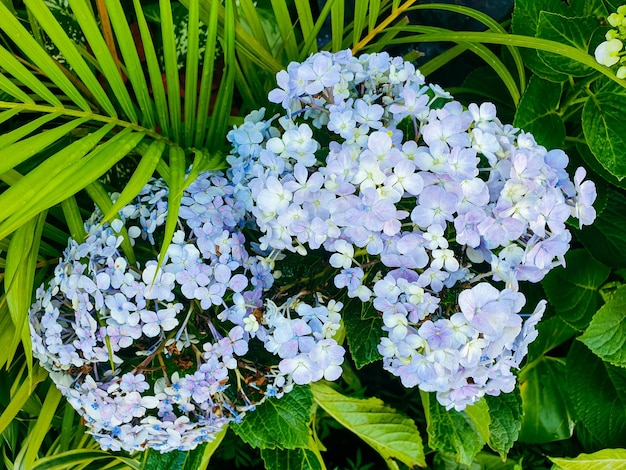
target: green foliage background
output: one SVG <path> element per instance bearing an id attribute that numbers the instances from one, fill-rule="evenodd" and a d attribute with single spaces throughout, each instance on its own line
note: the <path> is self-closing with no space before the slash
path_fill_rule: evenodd
<path id="1" fill-rule="evenodd" d="M 626 274 L 624 204 L 626 82 L 593 59 L 593 51 L 606 30 L 604 18 L 622 2 L 597 0 L 517 0 L 511 18 L 501 24 L 479 11 L 452 4 L 422 4 L 414 0 L 326 1 L 320 10 L 307 0 L 197 0 L 141 2 L 137 0 L 0 0 L 0 345 L 0 459 L 8 469 L 116 468 L 175 469 L 207 468 L 211 461 L 237 467 L 327 469 L 332 441 L 339 435 L 353 446 L 337 468 L 422 467 L 442 468 L 590 468 L 615 468 L 626 463 Z M 514 124 L 530 132 L 547 148 L 565 148 L 575 165 L 585 164 L 599 191 L 597 224 L 575 234 L 574 249 L 567 257 L 567 268 L 556 270 L 526 293 L 529 298 L 547 297 L 551 305 L 519 376 L 519 392 L 483 400 L 463 412 L 445 411 L 430 395 L 401 390 L 391 378 L 374 371 L 380 318 L 353 304 L 344 324 L 352 360 L 339 384 L 319 384 L 300 388 L 279 401 L 270 400 L 244 421 L 192 453 L 126 455 L 103 452 L 85 432 L 80 420 L 32 358 L 27 317 L 35 288 L 49 275 L 69 237 L 84 237 L 83 221 L 96 203 L 110 220 L 156 173 L 171 186 L 167 230 L 173 233 L 187 168 L 193 162 L 194 173 L 225 167 L 226 131 L 249 111 L 264 106 L 276 72 L 322 48 L 333 51 L 350 47 L 355 54 L 429 42 L 448 42 L 452 47 L 419 67 L 428 76 L 469 50 L 485 63 L 452 92 L 465 99 L 490 99 L 514 116 Z M 482 31 L 457 31 L 411 23 L 410 16 L 424 10 L 469 16 L 482 25 Z M 318 45 L 321 30 L 331 30 L 328 44 Z M 122 191 L 115 205 L 108 196 L 111 190 Z M 417 61 L 419 54 L 407 51 L 405 59 Z M 133 259 L 131 244 L 124 244 L 126 255 Z"/>

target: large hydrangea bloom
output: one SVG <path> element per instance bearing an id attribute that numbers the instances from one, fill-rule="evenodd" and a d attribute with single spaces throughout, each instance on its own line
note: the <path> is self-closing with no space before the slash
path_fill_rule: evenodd
<path id="1" fill-rule="evenodd" d="M 513 390 L 516 370 L 535 334 L 534 327 L 545 309 L 545 301 L 528 311 L 518 282 L 538 282 L 555 266 L 563 265 L 571 237 L 565 222 L 573 216 L 582 225 L 594 222 L 595 185 L 584 180 L 585 170 L 579 167 L 572 183 L 566 171 L 568 157 L 562 150 L 549 150 L 536 143 L 532 135 L 499 122 L 493 103 L 471 104 L 466 108 L 437 86 L 427 84 L 412 64 L 382 52 L 354 57 L 347 51 L 334 54 L 320 52 L 276 75 L 279 87 L 269 93 L 269 100 L 283 107 L 285 114 L 265 121 L 263 109 L 254 113 L 228 135 L 236 151 L 229 157 L 234 183 L 251 190 L 252 211 L 262 232 L 261 247 L 303 253 L 321 248 L 330 254 L 329 263 L 336 269 L 335 286 L 346 289 L 348 296 L 372 303 L 384 321 L 379 349 L 385 369 L 399 377 L 405 386 L 436 392 L 441 404 L 460 410 L 484 396 Z M 524 327 L 521 314 L 532 314 Z"/>
<path id="2" fill-rule="evenodd" d="M 87 238 L 81 242 L 71 239 L 49 285 L 40 287 L 30 315 L 33 351 L 67 399 L 83 417 L 91 433 L 104 449 L 135 451 L 148 447 L 163 451 L 191 449 L 212 438 L 227 422 L 238 421 L 268 396 L 278 397 L 292 389 L 294 383 L 307 383 L 323 378 L 334 380 L 339 376 L 345 350 L 332 337 L 339 327 L 341 304 L 331 300 L 327 307 L 318 295 L 311 306 L 298 297 L 279 307 L 263 296 L 274 285 L 273 260 L 251 252 L 243 232 L 247 213 L 245 205 L 235 195 L 236 188 L 222 175 L 204 173 L 184 191 L 178 227 L 161 264 L 158 258 L 167 210 L 168 189 L 162 180 L 154 180 L 143 189 L 136 203 L 122 209 L 116 221 L 106 224 L 97 210 L 86 224 Z M 131 261 L 123 249 L 124 233 L 132 243 L 138 261 Z M 271 359 L 265 362 L 259 359 L 259 347 Z"/>

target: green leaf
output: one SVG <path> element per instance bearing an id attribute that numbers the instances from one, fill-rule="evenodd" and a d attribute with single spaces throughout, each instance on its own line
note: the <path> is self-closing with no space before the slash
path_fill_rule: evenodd
<path id="1" fill-rule="evenodd" d="M 549 301 L 564 322 L 581 332 L 586 328 L 599 307 L 601 300 L 598 289 L 609 278 L 610 268 L 597 261 L 584 249 L 571 250 L 566 256 L 566 268 L 560 267 L 550 272 L 544 279 L 542 283 Z"/>
<path id="2" fill-rule="evenodd" d="M 2 73 L 0 73 L 0 90 L 6 93 L 21 102 L 30 104 L 34 103 L 33 99 L 31 98 L 19 88 L 8 78 Z"/>
<path id="3" fill-rule="evenodd" d="M 532 76 L 517 108 L 513 125 L 533 134 L 537 142 L 549 149 L 562 148 L 566 134 L 565 124 L 558 112 L 562 91 L 562 84 L 545 81 L 536 76 Z"/>
<path id="4" fill-rule="evenodd" d="M 56 411 L 62 397 L 61 393 L 54 384 L 50 383 L 45 399 L 38 414 L 34 427 L 29 430 L 27 446 L 23 447 L 15 462 L 17 467 L 21 465 L 25 468 L 31 468 L 36 459 L 46 435 L 50 432 L 50 428 Z"/>
<path id="5" fill-rule="evenodd" d="M 308 447 L 309 441 L 309 427 L 311 408 L 313 404 L 313 397 L 309 387 L 295 386 L 293 390 L 279 399 L 273 398 L 268 399 L 262 404 L 257 407 L 255 411 L 247 414 L 241 423 L 231 425 L 231 429 L 246 442 L 252 446 L 267 449 L 281 448 L 286 449 L 292 449 Z"/>
<path id="6" fill-rule="evenodd" d="M 382 319 L 377 316 L 373 307 L 370 303 L 363 304 L 357 300 L 353 299 L 346 303 L 343 314 L 343 321 L 346 331 L 346 335 L 351 355 L 357 368 L 361 368 L 366 365 L 382 358 L 377 348 L 382 334 L 382 329 L 383 324 Z"/>
<path id="7" fill-rule="evenodd" d="M 519 437 L 520 441 L 530 443 L 546 443 L 571 437 L 573 429 L 573 423 L 567 403 L 567 390 L 563 386 L 566 370 L 564 360 L 545 356 L 522 368 L 519 378 L 519 386 L 523 410 L 522 424 Z"/>
<path id="8" fill-rule="evenodd" d="M 11 394 L 11 399 L 9 405 L 4 409 L 0 415 L 0 434 L 2 434 L 25 404 L 28 399 L 34 391 L 37 384 L 41 382 L 47 378 L 47 373 L 44 369 L 37 365 L 34 365 L 34 370 L 30 377 L 23 381 L 19 387 L 15 392 Z"/>
<path id="9" fill-rule="evenodd" d="M 19 228 L 11 239 L 6 255 L 6 264 L 4 268 L 4 284 L 5 298 L 16 332 L 14 341 L 21 339 L 25 350 L 27 364 L 30 370 L 32 366 L 32 358 L 30 344 L 30 331 L 28 325 L 28 316 L 32 300 L 33 287 L 41 237 L 47 212 L 43 212 Z"/>
<path id="10" fill-rule="evenodd" d="M 626 265 L 626 252 L 623 248 L 626 244 L 626 218 L 624 218 L 624 207 L 626 207 L 626 196 L 620 192 L 609 188 L 607 204 L 605 208 L 596 219 L 593 225 L 585 227 L 582 231 L 577 231 L 577 235 L 594 258 L 608 266 L 618 268 L 622 267 Z"/>
<path id="11" fill-rule="evenodd" d="M 420 434 L 413 421 L 376 398 L 360 399 L 345 396 L 336 391 L 329 386 L 322 383 L 313 383 L 311 387 L 315 401 L 322 408 L 332 417 L 347 429 L 353 432 L 367 443 L 375 450 L 388 462 L 394 459 L 399 461 L 410 467 L 418 465 L 426 466 L 424 451 Z"/>
<path id="12" fill-rule="evenodd" d="M 45 3 L 31 0 L 26 0 L 25 3 L 31 13 L 35 16 L 42 27 L 68 63 L 86 86 L 89 91 L 98 102 L 101 107 L 111 116 L 115 117 L 116 113 L 111 101 L 91 69 L 81 54 L 75 43 L 59 23 Z"/>
<path id="13" fill-rule="evenodd" d="M 68 167 L 65 162 L 59 163 L 64 166 L 61 170 L 50 169 L 47 176 L 44 169 L 54 164 L 55 158 L 50 158 L 19 181 L 22 185 L 17 192 L 18 183 L 0 195 L 0 200 L 7 199 L 12 201 L 8 208 L 13 210 L 13 214 L 0 224 L 0 239 L 12 232 L 38 213 L 62 201 L 68 197 L 76 193 L 101 176 L 118 161 L 132 151 L 145 134 L 133 133 L 128 130 L 120 132 L 108 141 Z M 89 135 L 58 152 L 56 158 L 67 150 L 68 159 L 74 157 L 76 152 L 83 156 L 85 150 L 83 141 L 88 141 L 93 135 Z M 56 178 L 51 178 L 51 174 L 56 174 Z M 17 195 L 17 203 L 13 198 Z M 78 148 L 73 148 L 75 143 Z"/>
<path id="14" fill-rule="evenodd" d="M 39 117 L 11 131 L 3 133 L 0 137 L 0 150 L 2 150 L 18 141 L 27 135 L 35 131 L 45 124 L 59 116 L 59 113 L 51 113 L 40 117 Z M 14 164 L 8 164 L 3 161 L 3 165 L 0 169 L 0 173 L 4 173 L 8 169 L 16 165 Z M 12 157 L 12 155 L 8 154 L 3 156 L 3 159 Z M 9 113 L 16 110 L 5 111 Z"/>
<path id="15" fill-rule="evenodd" d="M 581 454 L 574 458 L 558 458 L 548 457 L 559 469 L 566 470 L 613 470 L 619 468 L 626 468 L 626 449 L 604 449 L 591 454 Z"/>
<path id="16" fill-rule="evenodd" d="M 605 169 L 620 180 L 626 177 L 626 160 L 623 156 L 623 150 L 626 146 L 626 133 L 623 132 L 624 126 L 623 118 L 626 107 L 626 88 L 621 86 L 614 82 L 602 79 L 598 81 L 598 86 L 592 90 L 592 94 L 583 107 L 582 120 L 584 136 L 592 152 Z"/>
<path id="17" fill-rule="evenodd" d="M 261 449 L 261 456 L 264 462 L 266 470 L 325 470 L 324 463 L 320 461 L 318 455 L 310 449 L 304 448 L 296 449 Z"/>
<path id="18" fill-rule="evenodd" d="M 539 15 L 539 21 L 537 27 L 537 37 L 554 41 L 563 44 L 572 46 L 586 52 L 588 49 L 588 43 L 595 29 L 600 25 L 596 18 L 588 17 L 570 17 L 545 11 L 541 11 Z M 543 51 L 539 51 L 538 56 L 549 67 L 557 71 L 576 77 L 585 76 L 591 74 L 593 70 L 577 61 L 564 56 Z"/>
<path id="19" fill-rule="evenodd" d="M 16 335 L 16 329 L 9 312 L 6 303 L 0 305 L 0 343 L 6 346 L 0 349 L 0 370 L 7 365 L 7 369 L 11 364 L 19 346 L 19 341 L 15 341 Z"/>
<path id="20" fill-rule="evenodd" d="M 298 55 L 297 43 L 295 37 L 293 25 L 291 21 L 287 3 L 283 0 L 270 0 L 278 30 L 279 30 L 282 42 L 288 57 L 296 58 Z"/>
<path id="21" fill-rule="evenodd" d="M 144 464 L 142 468 L 146 470 L 183 470 L 187 458 L 188 452 L 179 451 L 175 450 L 170 452 L 163 453 L 153 450 L 149 450 Z"/>
<path id="22" fill-rule="evenodd" d="M 609 12 L 608 11 L 602 0 L 570 0 L 569 4 L 573 12 L 578 16 L 583 17 L 587 17 L 606 18 Z"/>
<path id="23" fill-rule="evenodd" d="M 197 148 L 203 144 L 210 105 L 215 67 L 215 61 L 218 30 L 218 14 L 220 3 L 216 1 L 212 1 L 210 6 L 210 10 L 208 16 L 206 46 L 200 81 L 200 88 L 198 100 L 197 111 L 196 133 L 194 143 Z"/>
<path id="24" fill-rule="evenodd" d="M 189 4 L 189 8 L 187 34 L 188 39 L 187 46 L 187 54 L 185 67 L 184 102 L 184 128 L 185 142 L 186 146 L 191 146 L 193 141 L 196 123 L 195 119 L 197 105 L 198 83 L 198 69 L 200 52 L 199 47 L 199 32 L 200 28 L 199 19 L 199 0 L 192 0 Z"/>
<path id="25" fill-rule="evenodd" d="M 559 0 L 527 0 L 515 2 L 512 18 L 512 33 L 529 36 L 536 36 L 541 12 L 548 12 L 566 15 L 567 9 L 565 4 Z M 562 82 L 568 80 L 568 75 L 557 71 L 546 65 L 538 55 L 538 50 L 522 48 L 521 52 L 525 65 L 541 78 L 555 82 Z"/>
<path id="26" fill-rule="evenodd" d="M 590 325 L 585 332 L 579 339 L 592 351 L 603 360 L 620 367 L 626 367 L 626 285 L 615 291 L 606 304 L 600 308 L 591 321 Z"/>
<path id="27" fill-rule="evenodd" d="M 166 219 L 163 242 L 160 251 L 158 264 L 160 267 L 165 258 L 166 254 L 178 225 L 178 215 L 182 199 L 185 181 L 185 169 L 186 165 L 184 152 L 179 146 L 173 146 L 169 148 L 170 167 L 169 165 L 170 177 L 168 181 L 169 188 L 168 199 L 168 215 Z"/>
<path id="28" fill-rule="evenodd" d="M 527 358 L 528 362 L 534 361 L 561 344 L 568 340 L 576 334 L 576 330 L 571 327 L 567 324 L 558 316 L 542 319 L 537 326 L 538 336 L 529 346 L 529 350 Z"/>
<path id="29" fill-rule="evenodd" d="M 101 72 L 105 77 L 110 87 L 110 91 L 120 104 L 125 114 L 131 122 L 137 123 L 137 118 L 134 105 L 129 93 L 123 81 L 120 70 L 108 47 L 97 22 L 90 5 L 81 0 L 68 0 L 71 6 L 74 14 L 98 62 Z"/>
<path id="30" fill-rule="evenodd" d="M 586 142 L 578 142 L 576 145 L 576 149 L 584 162 L 584 166 L 589 170 L 591 170 L 603 179 L 613 185 L 626 190 L 626 180 L 617 178 L 606 170 L 593 154 Z M 597 188 L 601 182 L 597 177 L 595 180 Z M 593 205 L 598 209 L 597 203 Z"/>
<path id="31" fill-rule="evenodd" d="M 137 103 L 142 114 L 142 123 L 144 126 L 152 129 L 155 125 L 154 110 L 154 103 L 151 98 L 141 62 L 139 58 L 138 48 L 143 46 L 136 43 L 128 23 L 128 19 L 119 0 L 106 0 L 107 9 L 117 40 L 118 45 L 124 61 L 127 74 L 137 100 Z"/>
<path id="32" fill-rule="evenodd" d="M 486 441 L 472 419 L 463 411 L 447 410 L 437 402 L 434 393 L 420 392 L 426 416 L 429 448 L 457 455 L 457 461 L 465 465 L 471 465 L 474 458 L 483 447 Z"/>
<path id="33" fill-rule="evenodd" d="M 157 165 L 160 160 L 165 148 L 164 141 L 154 141 L 143 154 L 142 158 L 133 174 L 124 187 L 123 191 L 113 205 L 104 216 L 102 223 L 110 220 L 116 216 L 121 209 L 129 203 L 136 197 L 153 175 Z"/>
<path id="34" fill-rule="evenodd" d="M 215 434 L 213 440 L 202 444 L 190 451 L 180 451 L 176 450 L 164 453 L 161 453 L 155 450 L 147 450 L 147 457 L 143 461 L 142 470 L 194 470 L 207 468 L 210 458 L 221 442 L 228 427 L 224 427 Z"/>
<path id="35" fill-rule="evenodd" d="M 602 361 L 580 342 L 574 342 L 567 357 L 567 370 L 566 385 L 576 420 L 582 422 L 584 426 L 589 432 L 596 448 L 623 446 L 626 433 L 626 404 L 624 400 L 623 379 L 623 369 L 614 367 Z M 613 382 L 614 377 L 620 377 L 619 381 Z"/>
<path id="36" fill-rule="evenodd" d="M 136 460 L 120 456 L 115 456 L 108 452 L 100 450 L 88 449 L 74 449 L 69 451 L 58 453 L 43 457 L 37 460 L 31 470 L 59 470 L 69 468 L 85 468 L 76 466 L 81 465 L 86 465 L 95 461 L 110 460 L 120 462 L 124 464 L 126 469 L 138 470 L 142 467 Z M 107 468 L 102 462 L 102 468 Z"/>
<path id="37" fill-rule="evenodd" d="M 140 0 L 133 0 L 133 4 L 137 19 L 137 23 L 145 56 L 151 88 L 153 94 L 156 111 L 156 118 L 162 133 L 168 137 L 170 133 L 169 113 L 163 80 L 159 63 L 150 31 L 141 5 Z"/>
<path id="38" fill-rule="evenodd" d="M 491 423 L 491 419 L 488 406 L 485 400 L 482 399 L 471 405 L 466 407 L 464 411 L 474 424 L 481 437 L 487 442 L 489 438 L 489 431 Z"/>
<path id="39" fill-rule="evenodd" d="M 74 129 L 87 121 L 85 118 L 76 119 L 54 128 L 50 129 L 14 143 L 0 150 L 0 175 L 16 166 L 65 136 Z M 37 120 L 48 120 L 56 115 L 44 115 Z M 22 131 L 22 127 L 14 131 Z M 24 127 L 28 126 L 27 123 Z M 9 133 L 8 136 L 13 133 Z"/>
<path id="40" fill-rule="evenodd" d="M 161 25 L 163 45 L 163 55 L 167 88 L 167 95 L 169 111 L 169 116 L 173 135 L 176 139 L 180 138 L 181 109 L 180 90 L 180 86 L 174 27 L 170 0 L 159 0 Z"/>
<path id="41" fill-rule="evenodd" d="M 17 17 L 8 11 L 4 5 L 0 2 L 0 29 L 10 37 L 15 43 L 33 62 L 46 75 L 82 110 L 88 112 L 90 108 L 87 102 L 63 72 L 59 66 L 20 23 Z M 0 48 L 0 57 L 3 61 L 3 67 L 20 80 L 24 78 L 29 87 L 38 91 L 44 99 L 54 106 L 61 106 L 59 99 L 22 66 L 14 66 L 17 61 L 15 57 L 6 64 L 2 56 L 9 55 L 4 48 Z"/>
<path id="42" fill-rule="evenodd" d="M 42 191 L 43 182 L 58 181 L 58 175 L 68 166 L 84 157 L 86 153 L 93 149 L 98 143 L 114 126 L 110 124 L 91 134 L 79 140 L 72 143 L 48 159 L 14 184 L 0 195 L 0 220 L 4 220 L 23 209 L 28 204 Z"/>
<path id="43" fill-rule="evenodd" d="M 198 447 L 203 450 L 193 454 L 196 458 L 187 462 L 188 464 L 185 469 L 186 470 L 206 469 L 212 456 L 220 445 L 225 436 L 229 426 L 224 426 L 221 431 L 217 432 L 212 440 Z"/>
<path id="44" fill-rule="evenodd" d="M 497 396 L 488 395 L 485 397 L 491 419 L 489 426 L 489 435 L 488 444 L 494 451 L 498 452 L 503 460 L 506 458 L 508 452 L 517 440 L 521 426 L 522 407 L 518 389 L 510 393 L 502 393 Z"/>

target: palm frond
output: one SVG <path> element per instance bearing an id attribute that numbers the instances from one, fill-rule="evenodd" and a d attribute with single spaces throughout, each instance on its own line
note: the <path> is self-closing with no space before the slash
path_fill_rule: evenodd
<path id="1" fill-rule="evenodd" d="M 201 1 L 191 1 L 188 37 L 190 44 L 185 66 L 185 89 L 181 87 L 171 0 L 159 0 L 161 34 L 150 29 L 139 0 L 133 0 L 134 12 L 126 13 L 120 0 L 99 1 L 97 11 L 81 0 L 69 0 L 71 11 L 84 39 L 68 34 L 43 0 L 25 0 L 29 21 L 24 21 L 4 2 L 0 2 L 0 33 L 4 39 L 0 51 L 0 122 L 7 131 L 0 134 L 0 240 L 8 250 L 4 271 L 3 302 L 0 307 L 4 331 L 11 331 L 11 340 L 0 358 L 0 364 L 10 364 L 20 348 L 26 353 L 27 364 L 31 363 L 27 316 L 39 267 L 44 268 L 48 263 L 38 256 L 55 259 L 69 234 L 79 240 L 84 237 L 82 199 L 76 195 L 83 190 L 99 202 L 108 219 L 112 219 L 121 206 L 132 201 L 156 170 L 178 186 L 170 203 L 170 211 L 176 214 L 188 164 L 193 156 L 198 168 L 219 168 L 231 110 L 234 84 L 234 67 L 223 75 L 213 116 L 210 112 L 211 90 L 217 64 L 215 60 L 219 25 L 217 15 L 209 18 L 207 48 L 203 58 L 198 53 Z M 136 167 L 115 203 L 108 198 L 108 191 L 98 181 L 124 158 L 131 158 Z M 235 23 L 233 5 L 225 9 L 228 38 L 222 45 L 234 59 Z M 138 34 L 132 32 L 130 15 L 137 20 Z M 132 260 L 132 248 L 128 239 L 124 246 Z M 214 1 L 210 13 L 218 13 L 220 5 Z M 55 211 L 56 216 L 46 220 L 47 211 Z M 198 81 L 202 90 L 196 100 Z"/>

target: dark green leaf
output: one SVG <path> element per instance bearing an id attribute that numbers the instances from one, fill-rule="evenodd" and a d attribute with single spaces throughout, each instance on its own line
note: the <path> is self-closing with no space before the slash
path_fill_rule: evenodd
<path id="1" fill-rule="evenodd" d="M 597 310 L 601 301 L 598 289 L 608 278 L 611 271 L 608 267 L 594 259 L 586 250 L 571 250 L 566 256 L 566 268 L 560 267 L 550 272 L 544 279 L 542 283 L 549 301 L 564 322 L 581 332 L 586 328 Z"/>
<path id="2" fill-rule="evenodd" d="M 425 457 L 420 434 L 413 421 L 385 404 L 377 398 L 360 399 L 344 396 L 327 385 L 316 383 L 311 386 L 316 403 L 338 422 L 361 438 L 373 448 L 388 462 L 398 460 L 410 467 L 417 465 L 425 466 Z"/>
<path id="3" fill-rule="evenodd" d="M 626 177 L 626 160 L 623 153 L 626 146 L 626 134 L 624 130 L 624 111 L 626 107 L 626 89 L 613 81 L 603 80 L 598 82 L 599 86 L 593 90 L 593 94 L 586 102 L 584 106 L 582 116 L 583 132 L 592 152 L 605 169 L 620 180 Z"/>
<path id="4" fill-rule="evenodd" d="M 584 334 L 579 338 L 588 348 L 605 361 L 617 366 L 626 367 L 626 285 L 616 291 L 602 308 L 596 313 Z"/>
<path id="5" fill-rule="evenodd" d="M 611 11 L 611 12 L 616 11 L 618 7 L 624 4 L 623 0 L 604 0 L 605 3 L 610 7 Z"/>
<path id="6" fill-rule="evenodd" d="M 623 379 L 617 385 L 611 380 L 612 376 L 609 371 L 617 368 L 602 361 L 580 342 L 574 342 L 567 357 L 567 388 L 576 419 L 583 422 L 598 447 L 626 447 L 626 406 L 621 396 L 624 392 L 619 387 L 623 387 Z M 623 373 L 623 368 L 617 370 Z"/>
<path id="7" fill-rule="evenodd" d="M 607 204 L 605 208 L 598 216 L 593 225 L 585 227 L 583 230 L 577 232 L 578 237 L 583 243 L 594 258 L 608 266 L 620 268 L 626 265 L 626 252 L 623 247 L 626 246 L 626 218 L 624 218 L 624 207 L 626 207 L 626 197 L 622 193 L 615 190 L 609 189 Z"/>
<path id="8" fill-rule="evenodd" d="M 207 459 L 205 454 L 209 453 L 209 457 L 223 438 L 226 428 L 216 434 L 214 440 L 200 445 L 193 450 L 189 451 L 173 451 L 165 453 L 160 453 L 154 450 L 149 450 L 147 459 L 145 459 L 141 470 L 196 470 L 202 468 L 206 468 Z"/>
<path id="9" fill-rule="evenodd" d="M 567 391 L 563 386 L 565 379 L 565 364 L 563 360 L 545 356 L 531 363 L 527 364 L 522 370 L 519 377 L 519 387 L 522 400 L 523 414 L 519 440 L 523 442 L 534 443 L 544 443 L 568 438 L 572 435 L 573 424 L 566 398 Z"/>
<path id="10" fill-rule="evenodd" d="M 457 454 L 457 460 L 462 464 L 471 465 L 473 459 L 486 443 L 473 420 L 464 412 L 458 412 L 454 410 L 447 410 L 437 402 L 434 394 L 421 392 L 422 400 L 426 416 L 429 447 L 444 452 Z"/>
<path id="11" fill-rule="evenodd" d="M 602 0 L 570 0 L 569 3 L 572 10 L 577 16 L 584 17 L 591 17 L 604 18 L 607 16 L 608 12 Z"/>
<path id="12" fill-rule="evenodd" d="M 541 79 L 536 76 L 532 76 L 519 104 L 515 116 L 514 125 L 532 133 L 538 143 L 549 149 L 562 148 L 566 134 L 564 122 L 558 112 L 562 91 L 562 85 Z"/>
<path id="13" fill-rule="evenodd" d="M 183 470 L 188 452 L 177 451 L 177 450 L 165 453 L 161 453 L 154 450 L 149 450 L 147 458 L 143 467 L 144 470 Z"/>
<path id="14" fill-rule="evenodd" d="M 305 448 L 291 449 L 261 449 L 261 456 L 265 464 L 265 470 L 321 470 L 325 469 L 323 462 L 320 462 L 317 454 L 312 450 Z"/>
<path id="15" fill-rule="evenodd" d="M 600 25 L 596 18 L 588 17 L 577 17 L 573 18 L 550 12 L 542 11 L 539 16 L 539 21 L 537 27 L 537 37 L 550 40 L 586 51 L 588 50 L 588 42 L 591 37 L 594 30 Z M 585 76 L 591 74 L 594 70 L 564 55 L 551 53 L 543 51 L 538 51 L 539 58 L 549 67 L 560 72 L 568 74 L 576 77 Z"/>
<path id="16" fill-rule="evenodd" d="M 557 13 L 563 15 L 567 14 L 567 6 L 559 0 L 527 0 L 515 2 L 512 19 L 512 33 L 529 36 L 536 36 L 541 12 L 548 12 Z M 540 59 L 536 50 L 530 49 L 522 48 L 521 52 L 525 65 L 541 78 L 555 82 L 562 82 L 568 80 L 568 75 L 557 71 L 549 67 Z"/>
<path id="17" fill-rule="evenodd" d="M 491 448 L 500 454 L 504 460 L 508 452 L 517 440 L 521 426 L 521 418 L 522 414 L 521 399 L 517 390 L 511 393 L 502 393 L 497 396 L 486 395 L 486 400 L 491 418 L 491 422 L 489 426 L 489 438 L 488 443 Z"/>
<path id="18" fill-rule="evenodd" d="M 606 170 L 593 154 L 586 143 L 577 143 L 576 148 L 584 162 L 585 167 L 591 170 L 608 182 L 623 189 L 626 189 L 626 180 L 617 178 Z M 598 207 L 597 201 L 594 206 L 599 213 L 602 208 Z M 601 182 L 597 177 L 595 180 L 597 188 Z"/>
<path id="19" fill-rule="evenodd" d="M 360 368 L 366 365 L 382 358 L 377 348 L 382 334 L 382 319 L 375 315 L 375 311 L 373 307 L 370 303 L 364 304 L 357 299 L 353 299 L 345 305 L 343 316 L 343 321 L 346 331 L 346 335 L 350 351 L 357 368 Z"/>
<path id="20" fill-rule="evenodd" d="M 266 449 L 280 448 L 285 449 L 293 449 L 307 447 L 309 442 L 309 430 L 308 425 L 310 418 L 311 408 L 313 404 L 313 397 L 309 387 L 295 386 L 291 392 L 279 399 L 271 398 L 267 400 L 253 412 L 248 413 L 241 423 L 231 425 L 232 430 L 251 446 Z"/>
<path id="21" fill-rule="evenodd" d="M 542 319 L 537 326 L 539 333 L 538 337 L 529 346 L 529 350 L 527 358 L 528 362 L 534 361 L 556 347 L 560 345 L 572 337 L 576 334 L 576 330 L 571 327 L 567 324 L 558 316 Z"/>

